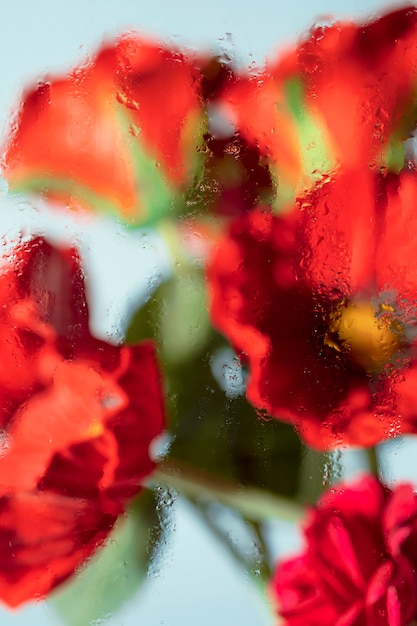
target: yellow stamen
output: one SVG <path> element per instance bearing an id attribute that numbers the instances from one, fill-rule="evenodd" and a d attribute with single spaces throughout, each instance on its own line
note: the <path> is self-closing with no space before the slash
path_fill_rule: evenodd
<path id="1" fill-rule="evenodd" d="M 401 349 L 405 342 L 404 327 L 394 316 L 394 308 L 390 305 L 383 304 L 376 308 L 366 301 L 355 301 L 351 302 L 343 301 L 337 308 L 331 316 L 329 326 L 325 338 L 325 344 L 340 352 L 347 352 L 354 361 L 370 373 L 376 373 L 389 362 L 392 356 Z"/>
<path id="2" fill-rule="evenodd" d="M 104 428 L 103 423 L 97 420 L 93 422 L 92 422 L 87 430 L 86 435 L 89 438 L 95 438 L 101 436 L 104 432 Z"/>

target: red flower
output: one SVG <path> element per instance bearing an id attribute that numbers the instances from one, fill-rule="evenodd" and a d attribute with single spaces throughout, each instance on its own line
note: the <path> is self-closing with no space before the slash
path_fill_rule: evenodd
<path id="1" fill-rule="evenodd" d="M 417 498 L 410 485 L 403 484 L 391 491 L 376 479 L 368 476 L 351 486 L 341 485 L 328 491 L 310 512 L 304 530 L 307 545 L 301 555 L 279 564 L 270 589 L 278 604 L 278 610 L 287 626 L 408 626 L 417 613 Z"/>
<path id="2" fill-rule="evenodd" d="M 239 131 L 251 145 L 256 145 L 263 156 L 268 158 L 272 172 L 278 183 L 278 202 L 292 201 L 299 193 L 341 166 L 356 167 L 359 161 L 364 164 L 373 162 L 394 167 L 403 163 L 402 140 L 410 137 L 416 122 L 415 92 L 417 83 L 417 8 L 404 7 L 366 25 L 342 22 L 326 27 L 315 27 L 307 37 L 281 57 L 268 62 L 264 70 L 255 75 L 243 76 L 239 81 L 226 87 L 221 98 Z"/>
<path id="3" fill-rule="evenodd" d="M 417 259 L 417 175 L 407 172 L 398 177 L 378 178 L 365 171 L 346 175 L 318 188 L 297 203 L 291 212 L 280 217 L 260 209 L 236 221 L 214 254 L 208 270 L 211 293 L 213 322 L 231 341 L 251 368 L 246 397 L 257 407 L 294 424 L 309 445 L 324 450 L 345 444 L 368 446 L 401 433 L 417 432 L 417 346 L 416 341 Z"/>
<path id="4" fill-rule="evenodd" d="M 111 346 L 92 337 L 88 329 L 88 316 L 81 270 L 72 251 L 57 251 L 42 240 L 38 239 L 17 247 L 0 271 L 0 343 L 2 354 L 0 369 L 1 424 L 0 467 L 0 598 L 10 606 L 43 596 L 71 574 L 105 539 L 119 514 L 124 511 L 129 500 L 140 491 L 142 480 L 154 468 L 149 453 L 149 444 L 163 429 L 163 402 L 158 369 L 152 344 L 146 343 L 131 348 Z"/>
<path id="5" fill-rule="evenodd" d="M 72 206 L 114 214 L 132 225 L 155 219 L 171 210 L 194 175 L 198 159 L 197 150 L 203 131 L 203 111 L 200 92 L 201 77 L 190 58 L 176 51 L 142 39 L 136 35 L 120 37 L 116 44 L 104 46 L 90 63 L 75 70 L 63 78 L 47 80 L 25 94 L 16 127 L 10 139 L 5 161 L 5 175 L 13 190 L 45 193 Z"/>

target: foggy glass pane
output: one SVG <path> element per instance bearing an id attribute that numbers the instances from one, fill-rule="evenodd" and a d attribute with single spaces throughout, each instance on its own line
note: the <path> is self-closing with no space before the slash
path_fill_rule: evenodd
<path id="1" fill-rule="evenodd" d="M 189 0 L 117 3 L 112 0 L 15 2 L 4 6 L 0 29 L 3 53 L 1 103 L 0 271 L 0 624 L 202 626 L 225 622 L 247 626 L 330 624 L 409 626 L 417 622 L 417 501 L 413 460 L 417 428 L 415 214 L 417 188 L 415 146 L 417 63 L 417 9 L 410 5 L 357 0 L 278 3 L 260 1 L 193 3 Z"/>

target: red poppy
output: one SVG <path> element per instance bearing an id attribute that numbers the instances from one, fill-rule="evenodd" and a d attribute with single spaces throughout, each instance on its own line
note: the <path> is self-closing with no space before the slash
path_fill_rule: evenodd
<path id="1" fill-rule="evenodd" d="M 5 175 L 13 190 L 46 194 L 69 205 L 112 214 L 131 224 L 137 224 L 156 219 L 172 209 L 195 174 L 198 158 L 197 148 L 202 138 L 204 116 L 201 98 L 201 77 L 191 58 L 177 51 L 143 39 L 135 34 L 119 38 L 115 44 L 103 46 L 92 61 L 61 78 L 51 78 L 25 94 L 15 128 L 10 138 L 5 159 Z"/>
<path id="2" fill-rule="evenodd" d="M 401 433 L 417 432 L 417 359 L 416 326 L 417 276 L 415 260 L 417 256 L 417 175 L 410 172 L 386 178 L 376 177 L 365 170 L 344 175 L 316 189 L 299 201 L 289 213 L 279 216 L 261 208 L 234 222 L 229 235 L 220 242 L 208 268 L 214 323 L 232 342 L 251 369 L 246 396 L 257 407 L 294 424 L 309 445 L 324 451 L 344 444 L 368 446 Z"/>
<path id="3" fill-rule="evenodd" d="M 258 147 L 263 157 L 267 157 L 273 174 L 278 182 L 277 205 L 291 201 L 304 190 L 341 166 L 356 167 L 358 163 L 401 167 L 404 158 L 402 141 L 410 136 L 417 120 L 415 93 L 417 82 L 417 8 L 404 7 L 365 25 L 359 25 L 349 22 L 340 22 L 328 27 L 315 27 L 300 43 L 281 56 L 268 62 L 265 68 L 257 74 L 242 76 L 240 80 L 226 86 L 221 99 L 239 131 L 249 143 Z"/>
<path id="4" fill-rule="evenodd" d="M 129 500 L 139 492 L 143 478 L 151 472 L 154 465 L 149 456 L 149 444 L 163 429 L 163 400 L 153 346 L 149 342 L 133 347 L 115 347 L 96 339 L 90 334 L 82 274 L 73 251 L 57 251 L 40 238 L 18 246 L 0 270 L 0 344 L 2 351 L 0 374 L 1 420 L 0 458 L 0 598 L 10 606 L 43 596 L 72 573 L 105 539 L 119 514 L 124 511 Z"/>
<path id="5" fill-rule="evenodd" d="M 404 484 L 390 490 L 374 478 L 367 476 L 352 485 L 341 485 L 326 492 L 315 508 L 310 511 L 304 529 L 306 546 L 301 554 L 278 565 L 270 590 L 278 604 L 278 610 L 287 626 L 333 626 L 408 626 L 417 616 L 417 497 L 410 485 Z"/>

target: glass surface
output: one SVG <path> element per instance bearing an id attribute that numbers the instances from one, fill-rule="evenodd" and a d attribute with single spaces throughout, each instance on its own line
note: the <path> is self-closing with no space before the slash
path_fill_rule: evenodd
<path id="1" fill-rule="evenodd" d="M 341 2 L 294 0 L 290 4 L 268 0 L 197 3 L 188 0 L 143 2 L 104 0 L 56 2 L 40 0 L 34 5 L 24 0 L 3 3 L 0 30 L 3 52 L 0 110 L 3 138 L 7 133 L 24 89 L 50 77 L 63 75 L 120 33 L 135 31 L 170 45 L 197 50 L 208 55 L 214 53 L 242 68 L 261 66 L 266 57 L 294 42 L 311 27 L 344 17 L 353 17 L 357 20 L 381 15 L 387 6 L 376 1 L 345 0 Z M 149 560 L 144 580 L 121 606 L 86 623 L 117 626 L 141 623 L 150 626 L 206 626 L 226 622 L 243 626 L 270 626 L 277 622 L 264 595 L 238 562 L 234 554 L 225 548 L 224 535 L 242 550 L 256 552 L 249 526 L 216 501 L 205 516 L 191 503 L 181 493 L 181 483 L 174 480 L 170 492 L 157 487 L 158 514 L 149 527 L 142 531 L 148 545 L 157 544 L 158 524 L 162 527 L 160 544 Z M 133 312 L 141 308 L 160 284 L 178 273 L 171 247 L 172 240 L 162 228 L 143 227 L 131 229 L 106 217 L 74 219 L 72 214 L 51 209 L 48 198 L 10 197 L 4 182 L 1 199 L 0 228 L 12 242 L 19 231 L 45 233 L 54 244 L 77 243 L 83 261 L 93 334 L 105 341 L 117 342 L 123 337 Z M 309 497 L 334 481 L 353 476 L 367 468 L 365 452 L 355 448 L 349 451 L 321 454 L 303 451 L 304 461 L 302 480 Z M 233 352 L 222 352 L 217 344 L 205 350 L 201 358 L 213 371 L 212 387 L 223 388 L 225 406 L 229 412 L 224 424 L 229 425 L 238 409 L 230 408 L 245 386 L 245 373 L 235 361 Z M 383 443 L 379 450 L 381 473 L 386 480 L 417 480 L 417 472 L 412 461 L 416 452 L 415 438 L 411 436 Z M 277 519 L 265 524 L 268 551 L 274 561 L 298 550 L 303 542 L 295 520 Z M 0 609 L 0 624 L 58 625 L 64 623 L 52 602 L 39 601 L 15 610 Z M 193 306 L 205 308 L 200 282 L 187 275 L 184 280 L 187 286 L 177 298 L 168 292 L 167 301 L 171 305 L 186 294 Z M 186 330 L 186 341 L 195 342 L 197 355 L 201 339 L 192 319 Z M 207 387 L 194 410 L 203 414 L 212 390 Z M 154 446 L 162 456 L 174 443 L 167 436 Z M 169 334 L 175 353 L 181 340 L 180 331 L 174 325 Z M 233 429 L 221 424 L 219 439 L 233 437 Z M 199 370 L 188 372 L 190 386 L 198 384 Z M 191 448 L 195 445 L 194 433 L 180 432 Z M 120 566 L 113 575 L 119 579 L 130 576 Z M 91 587 L 92 599 L 101 580 L 85 582 Z M 270 473 L 286 472 L 285 463 L 270 469 Z M 210 527 L 210 515 L 220 525 L 221 533 Z M 186 327 L 186 312 L 179 307 L 181 320 Z M 263 438 L 255 440 L 262 454 Z M 217 440 L 207 440 L 207 447 L 215 446 Z M 388 7 L 403 6 L 402 1 Z M 271 423 L 267 417 L 264 429 Z M 169 316 L 162 323 L 170 324 Z"/>

